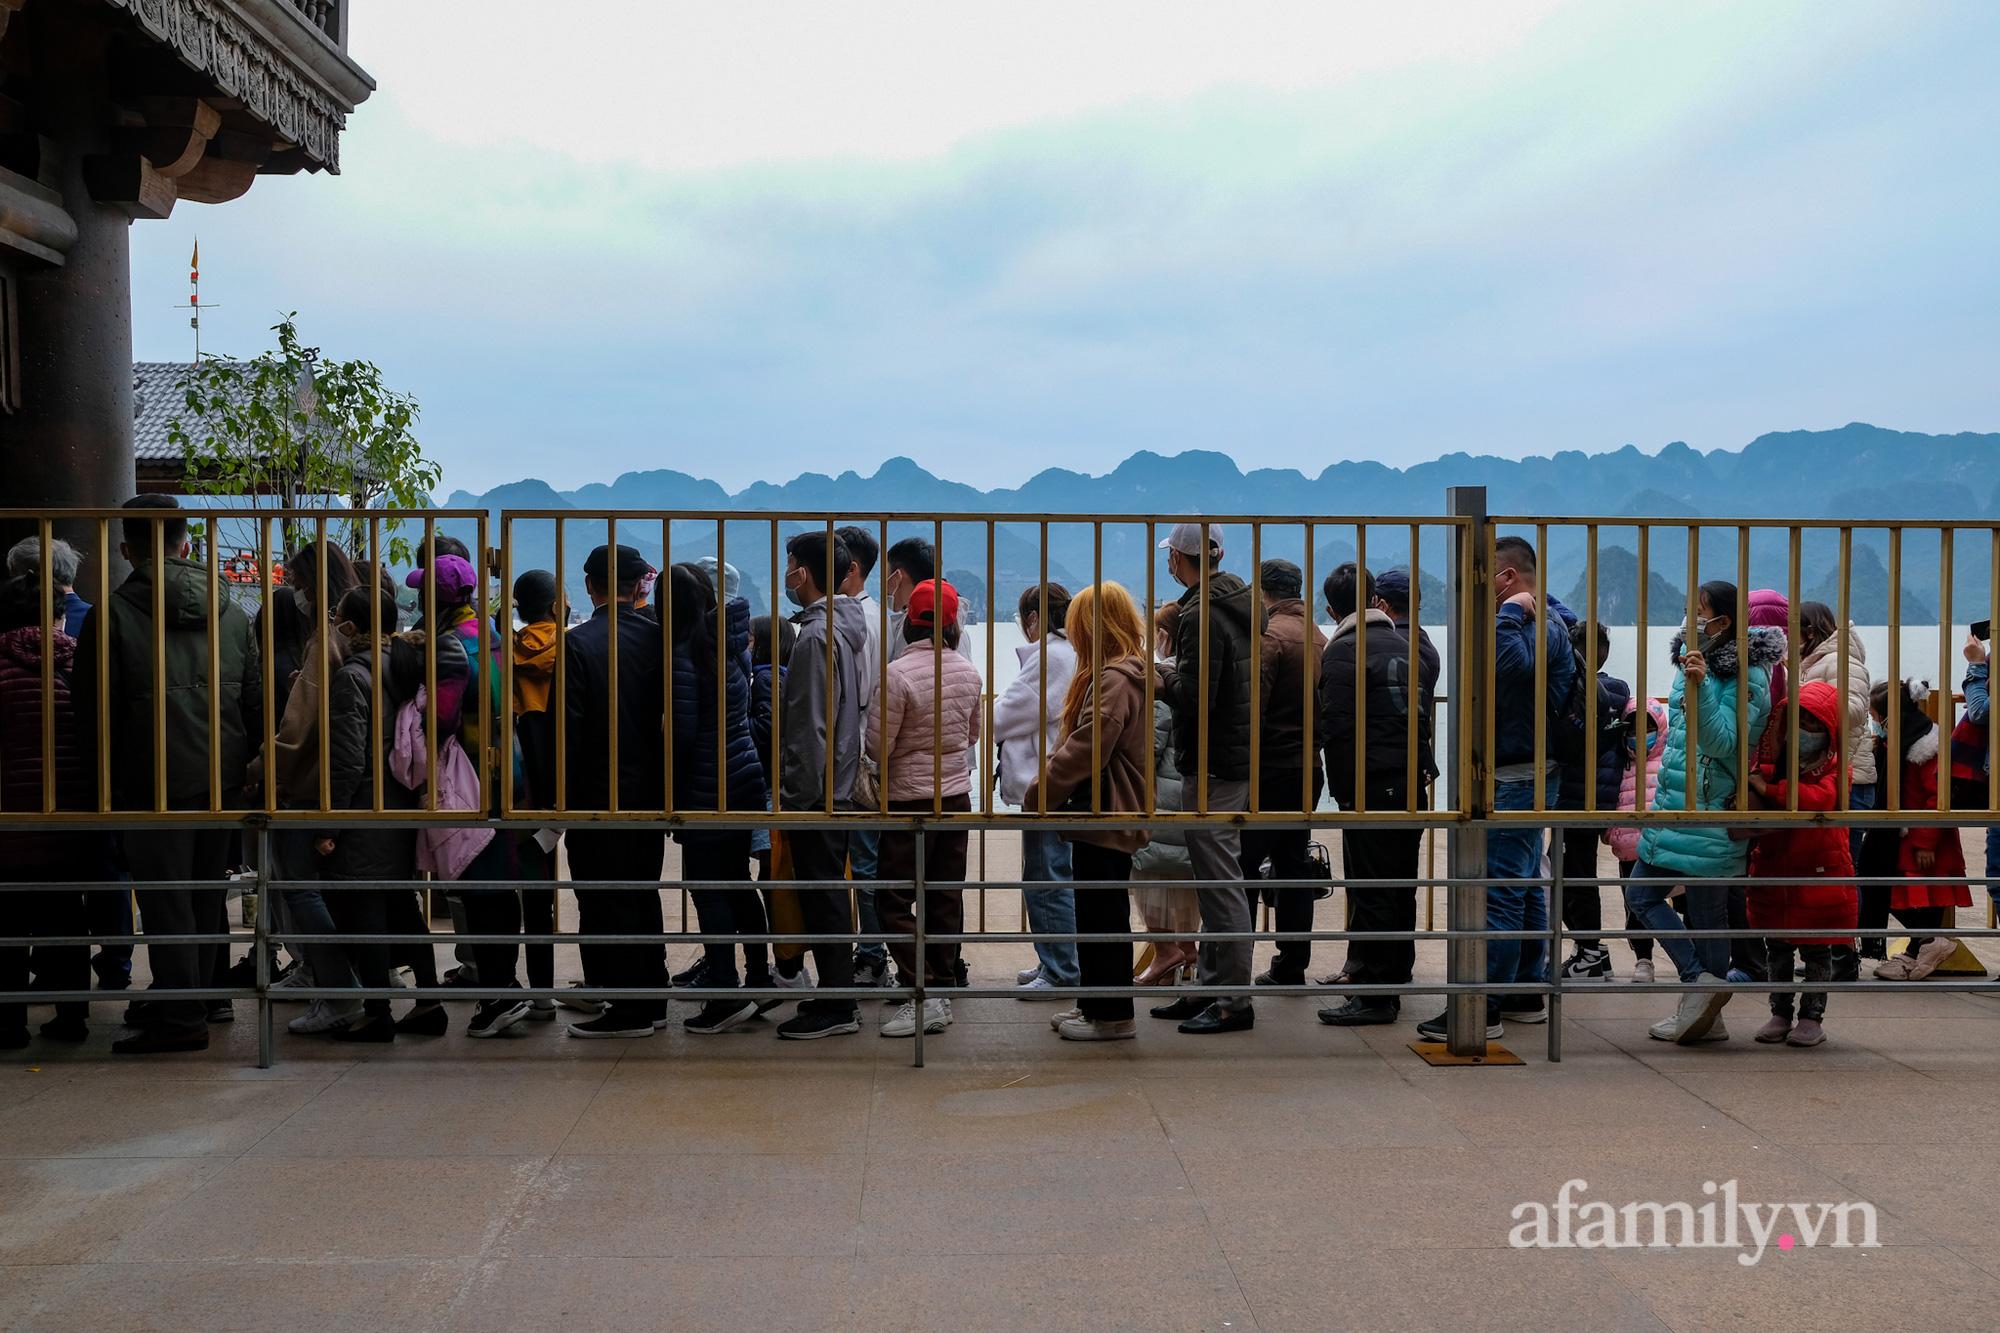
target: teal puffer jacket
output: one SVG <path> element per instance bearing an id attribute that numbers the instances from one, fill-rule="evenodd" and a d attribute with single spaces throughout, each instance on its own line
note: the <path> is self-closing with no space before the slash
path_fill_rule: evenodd
<path id="1" fill-rule="evenodd" d="M 1693 808 L 1702 811 L 1730 810 L 1735 795 L 1739 743 L 1736 706 L 1737 648 L 1732 635 L 1708 655 L 1709 672 L 1698 690 L 1700 738 Z M 1640 857 L 1650 865 L 1695 877 L 1741 876 L 1746 868 L 1749 842 L 1732 840 L 1726 827 L 1661 826 L 1646 828 L 1640 841 Z M 1678 671 L 1668 699 L 1669 723 L 1652 809 L 1665 812 L 1689 809 L 1685 676 Z M 1747 735 L 1760 736 L 1769 713 L 1770 670 L 1787 656 L 1783 632 L 1774 628 L 1752 628 L 1748 634 L 1750 662 L 1746 677 Z M 1678 669 L 1683 655 L 1683 635 L 1674 637 L 1670 654 Z"/>

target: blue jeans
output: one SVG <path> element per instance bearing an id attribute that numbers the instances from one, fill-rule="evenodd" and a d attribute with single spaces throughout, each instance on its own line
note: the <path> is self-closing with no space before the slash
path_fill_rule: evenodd
<path id="1" fill-rule="evenodd" d="M 1072 880 L 1072 846 L 1055 833 L 1024 831 L 1022 835 L 1023 883 L 1062 882 Z M 1075 933 L 1077 929 L 1074 891 L 1068 888 L 1034 890 L 1023 888 L 1023 900 L 1032 933 Z M 1080 968 L 1077 946 L 1072 940 L 1034 944 L 1043 974 L 1051 984 L 1068 986 L 1080 984 Z"/>
<path id="2" fill-rule="evenodd" d="M 1850 810 L 1872 810 L 1876 808 L 1876 783 L 1861 784 L 1850 784 Z M 1850 853 L 1853 862 L 1858 866 L 1860 862 L 1861 846 L 1866 831 L 1860 825 L 1849 829 Z"/>
<path id="3" fill-rule="evenodd" d="M 1703 971 L 1723 977 L 1728 965 L 1730 941 L 1726 938 L 1686 939 L 1685 930 L 1728 929 L 1728 887 L 1687 885 L 1683 891 L 1688 914 L 1685 924 L 1669 902 L 1672 883 L 1659 885 L 1627 885 L 1624 891 L 1628 910 L 1642 928 L 1650 930 L 1672 961 L 1682 982 L 1694 981 Z M 1641 858 L 1634 867 L 1633 878 L 1673 878 L 1680 872 L 1652 865 Z"/>
<path id="4" fill-rule="evenodd" d="M 848 837 L 848 855 L 857 901 L 858 932 L 865 934 L 882 933 L 875 905 L 875 896 L 872 882 L 877 876 L 880 831 L 857 831 Z M 863 943 L 856 946 L 854 957 L 856 965 L 871 965 L 878 970 L 887 968 L 887 946 L 881 943 Z"/>
<path id="5" fill-rule="evenodd" d="M 1540 877 L 1543 852 L 1543 829 L 1512 825 L 1488 832 L 1486 874 L 1491 879 L 1531 880 Z M 1486 890 L 1486 929 L 1491 930 L 1547 930 L 1548 922 L 1547 898 L 1541 885 L 1523 884 L 1490 884 Z M 1486 980 L 1501 986 L 1543 980 L 1547 961 L 1546 939 L 1497 939 L 1487 941 Z M 1498 811 L 1531 810 L 1534 804 L 1533 782 L 1496 783 L 1494 808 Z M 1545 807 L 1555 808 L 1560 780 L 1553 771 L 1547 773 Z M 1497 1017 L 1504 994 L 1497 992 L 1487 995 L 1488 1022 Z"/>

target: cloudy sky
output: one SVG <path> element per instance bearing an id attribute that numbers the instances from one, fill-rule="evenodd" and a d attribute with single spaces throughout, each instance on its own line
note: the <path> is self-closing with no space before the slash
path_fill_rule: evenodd
<path id="1" fill-rule="evenodd" d="M 1345 456 L 1409 463 L 1447 452 L 1738 446 L 1762 431 L 1867 421 L 1915 430 L 1998 429 L 2000 125 L 2000 5 L 1926 2 L 1489 0 L 1378 5 L 1010 0 L 1010 4 L 574 1 L 557 22 L 544 0 L 355 0 L 352 51 L 381 84 L 345 135 L 343 175 L 262 180 L 244 200 L 135 227 L 135 317 L 141 359 L 187 357 L 185 259 L 200 232 L 209 349 L 252 353 L 286 309 L 330 355 L 370 357 L 424 405 L 422 437 L 455 488 L 540 476 L 566 487 L 660 466 L 742 484 L 911 456 L 941 475 L 1010 485 L 1051 464 L 1105 471 L 1134 449 L 1223 448 L 1247 466 L 1321 467 Z"/>

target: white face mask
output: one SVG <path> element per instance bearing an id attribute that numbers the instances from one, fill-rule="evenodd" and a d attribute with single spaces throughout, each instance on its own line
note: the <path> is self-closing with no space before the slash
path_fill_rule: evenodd
<path id="1" fill-rule="evenodd" d="M 312 609 L 310 597 L 304 588 L 294 587 L 291 591 L 295 606 L 302 615 L 310 616 Z"/>

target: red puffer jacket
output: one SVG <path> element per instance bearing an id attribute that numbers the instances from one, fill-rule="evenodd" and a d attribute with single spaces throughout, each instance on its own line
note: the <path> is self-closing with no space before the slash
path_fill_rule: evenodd
<path id="1" fill-rule="evenodd" d="M 1967 872 L 1961 839 L 1957 828 L 1905 827 L 1900 840 L 1898 874 L 1915 877 L 1963 877 Z M 1913 813 L 1938 809 L 1940 732 L 1934 725 L 1925 736 L 1907 746 L 1899 796 L 1899 808 Z M 1899 912 L 1905 909 L 1947 906 L 1970 907 L 1972 899 L 1967 885 L 1896 885 L 1891 892 L 1891 910 Z M 1914 856 L 1923 849 L 1934 853 L 1934 863 L 1928 871 L 1918 868 Z"/>
<path id="2" fill-rule="evenodd" d="M 0 807 L 10 812 L 43 810 L 42 658 L 43 632 L 34 626 L 0 633 Z M 89 780 L 79 745 L 69 686 L 76 641 L 61 632 L 54 633 L 54 756 L 57 808 L 69 810 L 92 808 Z M 77 848 L 78 834 L 11 831 L 0 835 L 0 852 L 17 878 L 24 869 L 65 865 Z"/>
<path id="3" fill-rule="evenodd" d="M 1785 932 L 1793 944 L 1847 944 L 1846 936 L 1792 936 L 1790 931 L 1855 929 L 1858 921 L 1857 892 L 1848 879 L 1854 875 L 1848 832 L 1843 828 L 1814 826 L 1777 830 L 1759 837 L 1752 844 L 1748 873 L 1754 878 L 1792 880 L 1784 885 L 1751 884 L 1747 891 L 1748 924 L 1755 931 Z M 1812 773 L 1801 772 L 1798 788 L 1799 810 L 1833 810 L 1838 803 L 1837 764 L 1828 762 Z M 1837 734 L 1838 693 L 1825 682 L 1807 682 L 1800 691 L 1800 708 Z M 1777 808 L 1788 808 L 1788 783 L 1779 776 L 1787 766 L 1774 761 L 1762 766 L 1769 802 Z"/>

